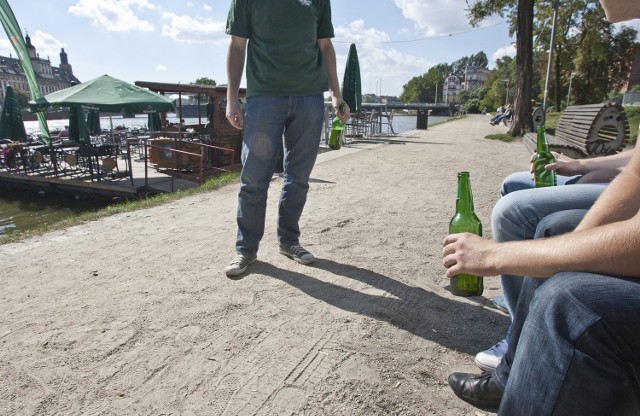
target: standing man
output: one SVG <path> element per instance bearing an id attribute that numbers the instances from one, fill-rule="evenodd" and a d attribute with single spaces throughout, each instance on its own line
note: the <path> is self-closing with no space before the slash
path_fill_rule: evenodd
<path id="1" fill-rule="evenodd" d="M 226 117 L 235 128 L 244 129 L 241 182 L 237 218 L 236 256 L 225 269 L 227 276 L 236 276 L 245 272 L 249 264 L 256 259 L 260 241 L 264 233 L 267 193 L 284 135 L 284 183 L 280 195 L 277 231 L 280 253 L 302 264 L 311 264 L 316 258 L 299 244 L 299 220 L 306 201 L 309 177 L 316 160 L 324 119 L 324 92 L 329 90 L 335 113 L 345 120 L 349 117 L 349 108 L 339 114 L 339 106 L 342 101 L 337 75 L 335 53 L 331 40 L 334 35 L 329 0 L 232 0 L 228 17 L 226 31 L 231 37 L 227 61 L 228 84 Z M 238 99 L 238 91 L 247 54 L 247 102 L 244 115 Z"/>

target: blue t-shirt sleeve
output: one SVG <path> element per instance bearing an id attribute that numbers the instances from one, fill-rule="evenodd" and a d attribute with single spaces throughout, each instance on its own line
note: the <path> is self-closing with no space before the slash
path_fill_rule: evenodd
<path id="1" fill-rule="evenodd" d="M 249 7 L 246 0 L 232 0 L 231 3 L 227 20 L 225 33 L 229 35 L 235 36 L 247 39 L 251 38 L 251 33 L 249 13 Z"/>

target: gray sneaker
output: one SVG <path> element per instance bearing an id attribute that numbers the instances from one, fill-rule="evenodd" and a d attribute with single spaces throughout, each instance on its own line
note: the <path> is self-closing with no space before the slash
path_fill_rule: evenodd
<path id="1" fill-rule="evenodd" d="M 307 265 L 312 263 L 315 261 L 315 257 L 308 251 L 298 244 L 288 246 L 286 245 L 280 245 L 280 253 L 288 257 L 301 264 Z"/>
<path id="2" fill-rule="evenodd" d="M 237 253 L 235 257 L 229 264 L 225 269 L 226 276 L 237 276 L 243 273 L 247 270 L 249 264 L 256 260 L 257 256 L 255 254 L 251 255 L 241 253 Z"/>

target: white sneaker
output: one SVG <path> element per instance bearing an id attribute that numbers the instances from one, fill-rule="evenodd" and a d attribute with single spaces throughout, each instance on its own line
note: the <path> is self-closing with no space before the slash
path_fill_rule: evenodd
<path id="1" fill-rule="evenodd" d="M 475 356 L 475 364 L 482 370 L 488 372 L 492 372 L 500 363 L 503 357 L 506 353 L 508 348 L 508 342 L 504 339 L 487 350 L 479 353 Z"/>
<path id="2" fill-rule="evenodd" d="M 233 260 L 229 264 L 225 269 L 226 276 L 237 276 L 243 273 L 247 270 L 249 264 L 256 260 L 257 256 L 255 254 L 251 255 L 241 254 L 243 253 L 237 253 Z"/>

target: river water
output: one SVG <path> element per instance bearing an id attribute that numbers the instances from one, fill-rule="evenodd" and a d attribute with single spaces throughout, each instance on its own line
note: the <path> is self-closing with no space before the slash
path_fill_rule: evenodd
<path id="1" fill-rule="evenodd" d="M 54 195 L 45 193 L 8 191 L 0 189 L 0 238 L 16 231 L 30 229 L 43 224 L 52 223 L 83 212 L 100 209 L 106 206 L 105 202 Z M 112 117 L 110 121 L 109 117 L 101 117 L 101 125 L 103 129 L 110 129 L 112 123 L 114 128 L 118 126 L 134 129 L 147 128 L 147 115 L 133 118 Z M 406 132 L 416 128 L 416 116 L 396 115 L 393 119 L 393 127 L 396 133 Z M 68 124 L 68 120 L 52 120 L 48 122 L 49 131 L 62 130 Z M 25 122 L 25 127 L 28 133 L 37 133 L 39 129 L 37 122 Z M 429 125 L 446 120 L 449 117 L 430 116 L 428 120 Z M 190 119 L 185 119 L 186 124 L 198 124 L 198 118 Z M 180 121 L 174 116 L 168 115 L 168 121 L 175 123 Z"/>

